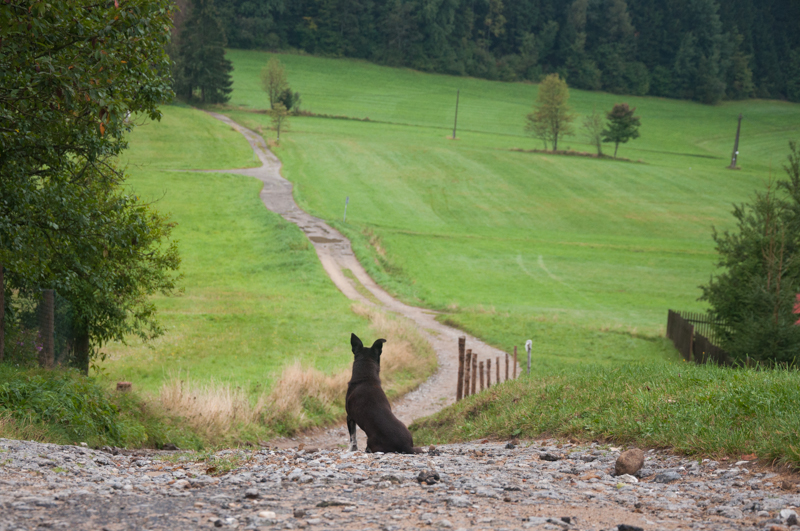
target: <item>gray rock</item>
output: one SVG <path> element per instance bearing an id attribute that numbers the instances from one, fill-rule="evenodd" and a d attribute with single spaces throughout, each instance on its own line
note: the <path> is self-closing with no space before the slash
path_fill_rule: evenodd
<path id="1" fill-rule="evenodd" d="M 453 496 L 446 498 L 445 502 L 449 506 L 457 507 L 461 508 L 470 507 L 473 506 L 468 497 L 464 496 Z"/>
<path id="2" fill-rule="evenodd" d="M 497 498 L 498 495 L 493 489 L 484 487 L 480 487 L 475 490 L 475 495 L 480 497 Z"/>
<path id="3" fill-rule="evenodd" d="M 667 472 L 662 472 L 656 475 L 654 481 L 658 483 L 669 483 L 683 479 L 682 477 L 678 472 L 672 471 L 665 471 Z"/>
<path id="4" fill-rule="evenodd" d="M 708 509 L 709 514 L 715 514 L 726 518 L 735 519 L 741 519 L 744 517 L 743 512 L 739 509 L 735 507 L 727 506 L 719 506 Z"/>

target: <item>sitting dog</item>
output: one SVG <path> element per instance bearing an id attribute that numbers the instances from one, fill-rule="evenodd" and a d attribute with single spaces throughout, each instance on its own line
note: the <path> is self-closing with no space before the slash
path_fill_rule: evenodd
<path id="1" fill-rule="evenodd" d="M 379 376 L 382 346 L 387 340 L 378 338 L 370 348 L 365 348 L 360 340 L 355 334 L 351 334 L 351 344 L 354 357 L 353 369 L 346 396 L 347 425 L 350 437 L 350 451 L 357 451 L 356 432 L 356 424 L 367 434 L 367 452 L 421 453 L 420 449 L 413 446 L 412 435 L 404 424 L 393 415 L 390 404 L 382 388 Z"/>

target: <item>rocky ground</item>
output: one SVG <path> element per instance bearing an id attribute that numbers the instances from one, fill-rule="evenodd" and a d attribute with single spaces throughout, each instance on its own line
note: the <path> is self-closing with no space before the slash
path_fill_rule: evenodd
<path id="1" fill-rule="evenodd" d="M 787 530 L 797 522 L 794 510 L 800 499 L 792 478 L 759 468 L 754 462 L 699 461 L 650 450 L 637 476 L 612 476 L 621 449 L 598 445 L 561 445 L 552 440 L 517 443 L 480 441 L 442 446 L 420 455 L 372 454 L 308 448 L 292 449 L 228 450 L 209 456 L 178 452 L 118 452 L 112 448 L 103 450 L 0 439 L 0 530 L 53 528 L 94 530 L 231 528 L 248 529 L 349 529 L 390 531 L 421 528 L 474 529 L 608 530 L 665 529 Z"/>

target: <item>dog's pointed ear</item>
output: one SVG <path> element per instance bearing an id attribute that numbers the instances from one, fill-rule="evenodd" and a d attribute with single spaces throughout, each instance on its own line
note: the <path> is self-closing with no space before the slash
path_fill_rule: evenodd
<path id="1" fill-rule="evenodd" d="M 351 345 L 353 353 L 355 354 L 360 351 L 363 347 L 363 345 L 360 339 L 353 333 L 351 333 Z"/>
<path id="2" fill-rule="evenodd" d="M 377 339 L 373 344 L 371 348 L 375 352 L 376 352 L 380 355 L 382 352 L 382 345 L 387 341 L 384 339 Z"/>

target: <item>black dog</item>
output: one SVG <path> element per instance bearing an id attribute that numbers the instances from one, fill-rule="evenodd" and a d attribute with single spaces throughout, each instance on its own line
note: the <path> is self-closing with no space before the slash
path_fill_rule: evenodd
<path id="1" fill-rule="evenodd" d="M 346 398 L 347 425 L 350 436 L 350 451 L 357 451 L 356 434 L 356 424 L 367 434 L 367 452 L 421 453 L 420 449 L 413 446 L 412 435 L 403 423 L 393 415 L 390 404 L 381 387 L 381 382 L 379 377 L 382 348 L 385 339 L 377 339 L 370 348 L 365 348 L 360 340 L 355 334 L 351 334 L 351 343 L 354 359 L 352 376 L 348 386 Z"/>

